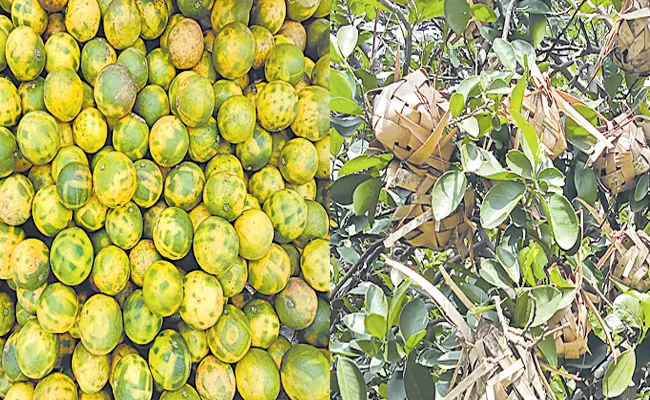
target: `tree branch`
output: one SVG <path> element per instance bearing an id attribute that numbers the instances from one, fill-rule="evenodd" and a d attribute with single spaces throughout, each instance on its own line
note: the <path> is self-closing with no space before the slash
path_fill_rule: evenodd
<path id="1" fill-rule="evenodd" d="M 413 32 L 412 27 L 408 20 L 400 8 L 388 0 L 377 0 L 386 7 L 397 16 L 406 31 L 407 34 L 405 38 L 405 57 L 404 64 L 405 66 L 403 70 L 405 76 L 409 73 L 412 54 L 413 37 Z"/>
<path id="2" fill-rule="evenodd" d="M 506 11 L 505 17 L 504 28 L 502 34 L 502 39 L 507 41 L 509 32 L 510 26 L 514 12 L 514 8 L 517 2 L 517 0 L 511 0 Z"/>

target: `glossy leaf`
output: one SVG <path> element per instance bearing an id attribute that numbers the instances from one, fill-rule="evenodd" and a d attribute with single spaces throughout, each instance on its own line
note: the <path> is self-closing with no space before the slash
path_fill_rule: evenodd
<path id="1" fill-rule="evenodd" d="M 362 115 L 363 111 L 357 103 L 350 99 L 343 97 L 332 97 L 330 101 L 330 105 L 331 111 L 339 112 L 339 113 L 351 115 Z"/>
<path id="2" fill-rule="evenodd" d="M 412 300 L 407 304 L 403 308 L 399 318 L 399 325 L 402 336 L 406 339 L 418 333 L 426 328 L 429 321 L 429 314 L 426 306 L 423 300 L 419 298 Z"/>
<path id="3" fill-rule="evenodd" d="M 429 369 L 418 364 L 415 360 L 415 353 L 411 353 L 406 363 L 404 375 L 404 384 L 407 397 L 408 400 L 431 400 L 434 392 L 435 392 L 435 385 Z"/>
<path id="4" fill-rule="evenodd" d="M 516 60 L 516 56 L 515 51 L 511 44 L 500 38 L 496 38 L 493 43 L 493 48 L 499 60 L 504 67 L 509 70 L 512 71 L 516 70 L 517 65 Z"/>
<path id="5" fill-rule="evenodd" d="M 648 195 L 648 191 L 650 184 L 650 175 L 644 173 L 639 179 L 635 188 L 634 195 L 634 201 L 640 201 Z"/>
<path id="6" fill-rule="evenodd" d="M 522 132 L 522 146 L 524 154 L 527 156 L 535 168 L 539 162 L 540 156 L 540 148 L 539 139 L 533 126 L 518 112 L 511 109 L 510 112 L 511 116 L 517 127 Z"/>
<path id="7" fill-rule="evenodd" d="M 364 154 L 358 157 L 349 160 L 340 168 L 338 172 L 339 176 L 347 175 L 353 173 L 372 168 L 383 169 L 391 161 L 392 157 L 390 154 L 384 154 L 380 155 L 370 156 Z"/>
<path id="8" fill-rule="evenodd" d="M 576 166 L 574 173 L 574 183 L 578 196 L 583 199 L 588 203 L 592 205 L 595 205 L 597 198 L 598 183 L 596 175 L 592 168 L 587 168 Z"/>
<path id="9" fill-rule="evenodd" d="M 349 205 L 353 203 L 353 194 L 356 188 L 362 183 L 372 178 L 370 175 L 364 174 L 352 174 L 340 178 L 333 182 L 330 189 L 332 199 L 336 202 L 343 205 Z"/>
<path id="10" fill-rule="evenodd" d="M 470 8 L 472 16 L 476 19 L 483 22 L 490 23 L 494 22 L 498 19 L 493 9 L 488 6 L 484 4 L 473 4 Z"/>
<path id="11" fill-rule="evenodd" d="M 542 199 L 542 203 L 546 212 L 550 227 L 554 237 L 559 247 L 565 250 L 569 250 L 574 246 L 580 235 L 580 223 L 572 204 L 563 195 L 553 193 L 547 200 Z"/>
<path id="12" fill-rule="evenodd" d="M 358 32 L 355 26 L 348 25 L 340 28 L 338 32 L 337 37 L 338 46 L 344 58 L 348 59 L 347 58 L 353 53 L 358 41 Z"/>
<path id="13" fill-rule="evenodd" d="M 513 172 L 522 177 L 529 179 L 531 179 L 533 175 L 532 165 L 524 153 L 518 150 L 510 150 L 506 156 L 506 162 L 508 166 Z"/>
<path id="14" fill-rule="evenodd" d="M 635 349 L 631 348 L 621 353 L 616 362 L 612 362 L 608 367 L 603 378 L 603 395 L 610 398 L 616 397 L 622 394 L 632 382 L 633 377 L 636 365 L 636 358 Z"/>
<path id="15" fill-rule="evenodd" d="M 471 17 L 471 11 L 469 3 L 465 0 L 445 0 L 444 9 L 445 20 L 454 32 L 460 35 L 463 34 Z"/>
<path id="16" fill-rule="evenodd" d="M 338 359 L 336 371 L 338 384 L 340 393 L 343 400 L 368 400 L 367 387 L 365 381 L 361 372 L 355 363 L 349 359 L 342 357 Z"/>
<path id="17" fill-rule="evenodd" d="M 535 298 L 534 307 L 535 307 L 534 318 L 531 326 L 535 327 L 543 324 L 549 320 L 559 308 L 560 303 L 562 299 L 562 293 L 557 289 L 551 286 L 539 286 L 531 289 L 531 295 Z"/>
<path id="18" fill-rule="evenodd" d="M 467 187 L 467 180 L 463 171 L 451 170 L 442 175 L 436 182 L 432 191 L 432 207 L 435 219 L 440 221 L 453 213 L 460 204 L 463 199 L 465 191 Z"/>
<path id="19" fill-rule="evenodd" d="M 485 197 L 480 212 L 480 218 L 481 224 L 484 228 L 489 229 L 495 228 L 505 221 L 523 197 L 525 192 L 525 187 L 523 183 L 514 181 L 506 181 L 498 184 L 491 188 Z"/>

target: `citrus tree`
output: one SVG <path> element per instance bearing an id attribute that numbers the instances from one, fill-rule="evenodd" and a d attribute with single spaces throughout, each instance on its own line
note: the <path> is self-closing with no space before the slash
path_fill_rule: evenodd
<path id="1" fill-rule="evenodd" d="M 332 398 L 341 399 L 557 399 L 650 398 L 650 383 L 646 371 L 650 358 L 650 341 L 645 339 L 650 323 L 650 227 L 648 213 L 650 202 L 650 108 L 650 4 L 645 0 L 333 0 L 330 60 L 332 186 L 331 190 L 332 248 L 331 303 Z"/>

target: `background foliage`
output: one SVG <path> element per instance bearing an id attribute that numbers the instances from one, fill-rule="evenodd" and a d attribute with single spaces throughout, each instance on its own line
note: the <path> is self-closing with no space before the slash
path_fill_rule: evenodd
<path id="1" fill-rule="evenodd" d="M 649 80 L 621 70 L 607 57 L 598 69 L 598 58 L 622 3 L 615 0 L 394 0 L 338 0 L 332 2 L 331 69 L 332 237 L 332 350 L 336 369 L 332 377 L 333 399 L 431 399 L 431 392 L 440 398 L 463 377 L 457 369 L 461 353 L 453 328 L 422 289 L 383 263 L 387 256 L 412 266 L 447 295 L 472 327 L 481 317 L 498 322 L 494 299 L 499 299 L 511 326 L 524 327 L 541 338 L 547 320 L 562 306 L 576 297 L 576 289 L 562 278 L 579 270 L 584 279 L 577 291 L 585 290 L 601 300 L 588 314 L 594 330 L 589 334 L 589 353 L 577 360 L 558 358 L 552 341 L 544 340 L 537 345 L 539 355 L 550 368 L 544 373 L 558 399 L 650 398 L 646 369 L 650 360 L 650 342 L 644 338 L 650 325 L 650 296 L 616 284 L 598 261 L 612 243 L 603 229 L 620 230 L 628 224 L 648 231 L 649 175 L 642 175 L 634 189 L 614 196 L 599 183 L 595 171 L 587 162 L 596 140 L 570 118 L 563 118 L 569 149 L 553 162 L 541 152 L 535 130 L 516 112 L 522 91 L 527 86 L 532 62 L 549 75 L 553 86 L 586 102 L 575 109 L 598 126 L 595 110 L 610 119 L 625 113 L 649 115 Z M 478 226 L 472 241 L 474 257 L 463 260 L 454 250 L 434 252 L 399 243 L 387 249 L 382 243 L 390 231 L 392 211 L 406 199 L 384 189 L 391 154 L 369 154 L 367 149 L 374 136 L 371 128 L 372 98 L 378 88 L 393 82 L 397 69 L 402 75 L 422 67 L 435 79 L 436 88 L 449 95 L 452 117 L 449 126 L 459 128 L 453 166 L 446 181 L 476 189 L 479 197 L 473 220 Z M 458 190 L 456 195 L 437 203 L 434 192 L 434 213 L 446 215 L 464 191 Z M 498 105 L 514 89 L 513 124 L 504 119 Z M 524 134 L 521 151 L 509 150 L 508 141 L 516 128 Z M 485 188 L 485 178 L 500 182 Z M 542 208 L 542 217 L 530 211 Z"/>

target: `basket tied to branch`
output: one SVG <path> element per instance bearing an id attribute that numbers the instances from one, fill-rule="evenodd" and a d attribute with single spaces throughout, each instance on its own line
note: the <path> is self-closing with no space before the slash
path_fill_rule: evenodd
<path id="1" fill-rule="evenodd" d="M 604 258 L 608 258 L 610 262 L 612 278 L 621 283 L 633 289 L 644 292 L 648 291 L 650 287 L 650 277 L 648 277 L 648 268 L 650 264 L 650 237 L 642 230 L 638 230 L 630 227 L 613 235 L 613 251 L 606 252 Z M 603 264 L 608 260 L 606 259 L 599 264 Z"/>
<path id="2" fill-rule="evenodd" d="M 526 90 L 522 102 L 522 114 L 535 129 L 541 142 L 548 156 L 552 159 L 556 158 L 565 151 L 567 147 L 567 143 L 559 109 L 554 96 L 555 89 L 551 85 L 548 75 L 542 73 L 534 64 L 531 70 L 531 79 L 535 88 L 534 90 Z M 511 138 L 511 146 L 515 149 L 519 147 L 521 133 L 518 129 L 515 136 Z M 508 98 L 501 105 L 507 110 L 511 106 Z"/>
<path id="3" fill-rule="evenodd" d="M 506 400 L 513 399 L 542 399 L 547 398 L 546 386 L 542 380 L 533 352 L 525 347 L 523 342 L 517 344 L 507 339 L 502 330 L 498 329 L 486 319 L 480 318 L 475 336 L 476 340 L 473 345 L 464 347 L 470 371 L 459 384 L 450 391 L 445 398 L 446 400 L 463 399 L 479 400 L 488 399 Z"/>
<path id="4" fill-rule="evenodd" d="M 394 233 L 390 236 L 387 243 L 391 244 L 403 237 L 413 246 L 429 248 L 435 251 L 445 250 L 451 244 L 455 244 L 461 255 L 466 256 L 468 251 L 463 239 L 471 237 L 472 225 L 469 219 L 475 204 L 475 196 L 472 189 L 468 189 L 465 193 L 464 199 L 458 209 L 446 218 L 440 221 L 434 220 L 431 208 L 431 190 L 437 178 L 428 172 L 419 175 L 413 170 L 397 167 L 393 183 L 394 187 L 408 190 L 412 192 L 404 205 L 397 208 L 392 217 L 392 221 L 396 224 Z"/>
<path id="5" fill-rule="evenodd" d="M 626 0 L 621 8 L 621 14 L 619 19 L 615 23 L 607 43 L 602 50 L 606 52 L 611 49 L 612 58 L 615 64 L 624 70 L 630 73 L 642 76 L 646 76 L 650 75 L 650 4 L 648 0 Z"/>
<path id="6" fill-rule="evenodd" d="M 588 318 L 588 312 L 586 306 L 579 301 L 581 297 L 577 296 L 571 305 L 557 311 L 548 322 L 549 328 L 561 328 L 554 332 L 553 335 L 555 342 L 557 355 L 572 359 L 578 359 L 589 350 L 587 338 L 591 329 L 591 325 Z"/>
<path id="7" fill-rule="evenodd" d="M 455 130 L 446 128 L 449 118 L 449 103 L 432 85 L 424 70 L 417 70 L 399 81 L 385 87 L 375 99 L 374 104 L 373 126 L 378 143 L 373 143 L 371 147 L 392 152 L 399 161 L 394 161 L 389 168 L 386 189 L 399 188 L 407 195 L 404 205 L 397 208 L 392 217 L 394 231 L 386 241 L 388 247 L 404 237 L 409 244 L 418 247 L 424 247 L 437 251 L 446 250 L 451 244 L 456 245 L 463 256 L 468 254 L 464 239 L 470 237 L 472 232 L 469 217 L 475 203 L 474 194 L 471 189 L 467 191 L 463 202 L 455 212 L 441 221 L 434 220 L 431 208 L 431 191 L 437 179 L 451 167 L 450 159 L 455 149 L 453 141 Z"/>
<path id="8" fill-rule="evenodd" d="M 622 116 L 612 121 L 608 121 L 608 130 L 607 135 L 614 145 L 613 149 L 607 150 L 597 145 L 595 151 L 592 155 L 593 165 L 601 182 L 614 194 L 634 188 L 636 184 L 636 177 L 650 170 L 650 149 L 646 143 L 644 131 L 631 119 Z"/>
<path id="9" fill-rule="evenodd" d="M 446 128 L 449 117 L 449 103 L 431 84 L 424 70 L 417 70 L 398 81 L 382 89 L 381 93 L 375 98 L 372 123 L 376 138 L 399 159 L 418 167 L 430 167 L 442 174 L 450 168 L 449 161 L 455 147 L 452 141 L 454 132 L 448 132 Z"/>

